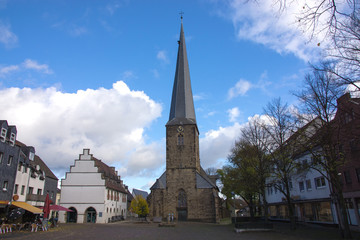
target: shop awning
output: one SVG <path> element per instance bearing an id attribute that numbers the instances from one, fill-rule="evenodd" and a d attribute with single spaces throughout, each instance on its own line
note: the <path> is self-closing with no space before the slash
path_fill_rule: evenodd
<path id="1" fill-rule="evenodd" d="M 33 206 L 25 202 L 20 202 L 14 201 L 13 200 L 12 205 L 22 208 L 35 214 L 39 214 L 43 213 L 43 210 L 39 208 Z"/>
<path id="2" fill-rule="evenodd" d="M 6 205 L 10 202 L 8 201 L 6 201 L 2 200 L 0 202 L 1 205 Z"/>

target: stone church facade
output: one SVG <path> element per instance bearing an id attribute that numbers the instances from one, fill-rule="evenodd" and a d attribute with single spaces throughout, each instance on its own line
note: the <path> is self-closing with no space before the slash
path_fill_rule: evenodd
<path id="1" fill-rule="evenodd" d="M 199 148 L 199 132 L 196 121 L 190 78 L 183 27 L 181 22 L 181 27 L 176 69 L 172 97 L 169 120 L 166 125 L 166 170 L 151 188 L 151 192 L 148 198 L 150 214 L 151 217 L 161 217 L 165 220 L 169 214 L 174 214 L 175 219 L 182 221 L 194 221 L 215 222 L 219 222 L 219 204 L 218 189 L 216 185 L 205 172 L 200 165 Z"/>

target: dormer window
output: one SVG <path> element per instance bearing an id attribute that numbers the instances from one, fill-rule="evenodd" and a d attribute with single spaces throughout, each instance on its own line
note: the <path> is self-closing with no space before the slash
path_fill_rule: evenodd
<path id="1" fill-rule="evenodd" d="M 33 161 L 34 159 L 35 154 L 32 152 L 30 152 L 29 155 L 29 159 Z"/>
<path id="2" fill-rule="evenodd" d="M 11 133 L 10 138 L 10 142 L 13 147 L 15 144 L 16 134 L 15 133 Z"/>
<path id="3" fill-rule="evenodd" d="M 1 132 L 0 139 L 2 142 L 5 142 L 6 138 L 7 130 L 6 128 L 1 128 Z"/>

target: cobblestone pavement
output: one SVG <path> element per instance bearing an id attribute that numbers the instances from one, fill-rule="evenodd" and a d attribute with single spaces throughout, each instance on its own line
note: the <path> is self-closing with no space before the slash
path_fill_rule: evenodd
<path id="1" fill-rule="evenodd" d="M 198 240 L 207 240 L 218 239 L 222 240 L 231 239 L 258 240 L 262 239 L 271 240 L 303 240 L 307 239 L 316 240 L 326 239 L 324 240 L 340 239 L 338 230 L 334 228 L 300 226 L 294 231 L 289 230 L 289 225 L 285 223 L 276 223 L 273 231 L 269 232 L 257 232 L 235 233 L 233 225 L 212 224 L 198 223 L 179 223 L 174 227 L 159 227 L 154 223 L 140 223 L 118 222 L 109 224 L 61 224 L 58 228 L 52 229 L 46 232 L 39 232 L 33 233 L 25 231 L 9 233 L 0 235 L 0 239 L 45 240 L 60 240 L 83 239 L 89 240 L 96 239 L 105 240 L 112 239 L 129 239 L 133 240 L 137 239 L 156 240 L 168 239 L 175 240 L 190 240 L 194 239 Z M 354 233 L 354 239 L 360 239 L 359 233 Z"/>

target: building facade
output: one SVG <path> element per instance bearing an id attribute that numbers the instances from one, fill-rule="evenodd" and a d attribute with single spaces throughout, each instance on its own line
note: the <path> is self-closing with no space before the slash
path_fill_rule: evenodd
<path id="1" fill-rule="evenodd" d="M 6 214 L 10 208 L 16 207 L 20 207 L 26 210 L 38 213 L 42 212 L 41 209 L 32 208 L 32 206 L 43 206 L 47 194 L 48 192 L 50 197 L 51 192 L 56 191 L 58 179 L 41 159 L 39 156 L 35 155 L 35 148 L 31 146 L 27 146 L 16 139 L 17 131 L 15 126 L 9 126 L 6 120 L 1 120 L 0 123 L 1 132 L 0 141 L 0 182 L 2 188 L 0 192 L 0 214 Z M 55 196 L 51 200 L 55 201 Z"/>
<path id="2" fill-rule="evenodd" d="M 218 188 L 201 167 L 199 153 L 199 131 L 197 125 L 193 100 L 190 77 L 183 27 L 182 21 L 181 26 L 176 69 L 174 82 L 169 120 L 166 125 L 166 170 L 150 189 L 151 193 L 148 197 L 150 217 L 161 217 L 165 219 L 172 213 L 177 220 L 216 222 L 220 221 Z"/>
<path id="3" fill-rule="evenodd" d="M 127 210 L 127 192 L 123 183 L 116 171 L 114 167 L 110 167 L 101 161 L 97 159 L 91 154 L 89 149 L 84 149 L 82 154 L 79 155 L 79 159 L 75 160 L 74 165 L 70 167 L 70 172 L 66 172 L 66 177 L 61 182 L 61 186 L 60 205 L 68 208 L 74 211 L 69 213 L 60 212 L 59 217 L 59 222 L 94 223 L 106 223 L 111 222 L 115 219 L 122 217 L 126 218 Z"/>
<path id="4" fill-rule="evenodd" d="M 342 190 L 346 204 L 349 224 L 360 229 L 360 99 L 358 95 L 346 93 L 337 100 L 337 109 L 335 117 L 331 122 L 332 134 L 332 141 L 338 152 L 339 159 L 337 160 L 340 167 L 336 170 L 342 182 Z M 332 198 L 332 188 L 326 178 L 326 173 L 310 169 L 306 172 L 294 173 L 291 180 L 292 184 L 291 194 L 295 205 L 297 219 L 301 221 L 329 223 L 338 223 L 338 217 L 337 208 Z M 270 206 L 270 216 L 277 218 L 288 218 L 287 207 L 283 199 L 283 194 L 276 188 L 269 186 L 267 189 L 266 198 Z M 311 163 L 312 159 L 312 154 L 307 152 L 300 154 L 295 161 Z M 321 149 L 317 150 L 321 153 Z"/>
<path id="5" fill-rule="evenodd" d="M 20 150 L 15 144 L 17 131 L 15 126 L 9 126 L 7 120 L 1 120 L 0 123 L 0 158 L 0 199 L 3 204 L 0 204 L 0 210 L 4 213 L 7 202 L 11 201 L 13 196 L 15 181 Z"/>
<path id="6" fill-rule="evenodd" d="M 338 169 L 339 174 L 341 177 L 343 185 L 342 184 L 343 195 L 345 199 L 349 216 L 348 218 L 350 225 L 360 229 L 360 151 L 360 104 L 359 91 L 355 94 L 348 93 L 339 98 L 337 102 L 338 104 L 338 109 L 334 121 L 337 121 L 338 131 L 339 151 L 341 151 L 345 159 L 344 166 Z"/>
<path id="7" fill-rule="evenodd" d="M 312 154 L 305 152 L 294 159 L 300 167 L 300 170 L 293 174 L 290 181 L 290 192 L 295 208 L 295 215 L 298 221 L 320 223 L 326 223 L 330 224 L 337 223 L 337 218 L 336 209 L 330 197 L 330 185 L 328 181 L 324 176 L 325 172 L 320 172 L 305 167 L 305 171 L 301 170 L 301 165 L 306 165 L 312 161 Z M 266 198 L 269 208 L 269 216 L 274 219 L 289 219 L 287 203 L 283 194 L 277 187 L 268 184 L 266 191 Z"/>

